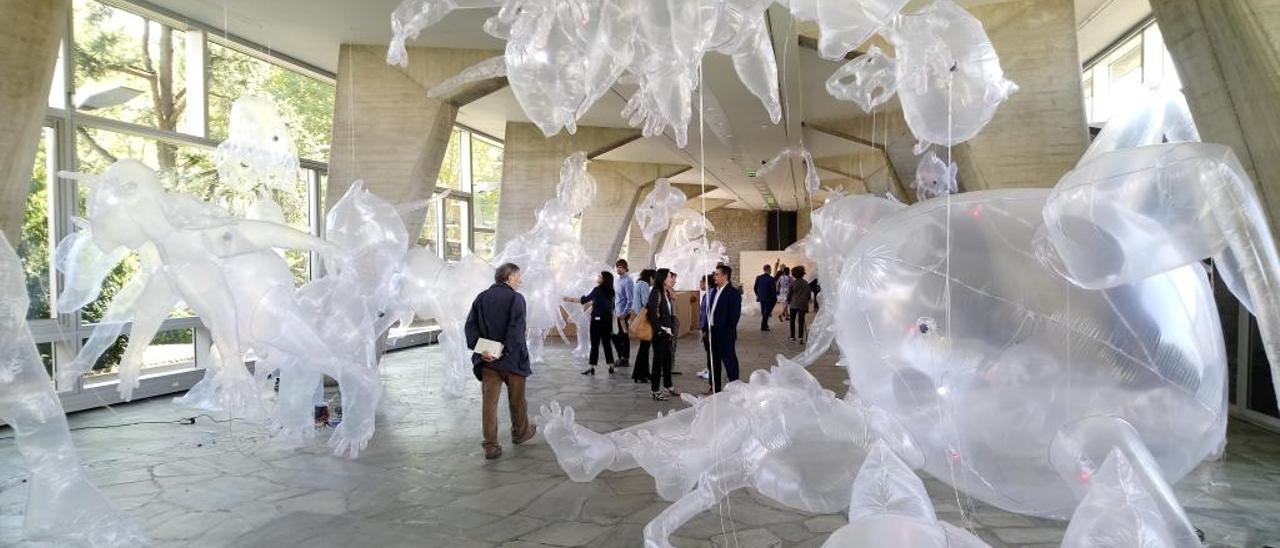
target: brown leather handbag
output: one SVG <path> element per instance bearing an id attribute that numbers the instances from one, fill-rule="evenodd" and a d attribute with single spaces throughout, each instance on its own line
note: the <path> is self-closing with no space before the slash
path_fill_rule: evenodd
<path id="1" fill-rule="evenodd" d="M 653 337 L 653 328 L 649 321 L 647 314 L 647 306 L 631 320 L 628 326 L 628 332 L 631 337 L 641 341 L 651 341 Z"/>

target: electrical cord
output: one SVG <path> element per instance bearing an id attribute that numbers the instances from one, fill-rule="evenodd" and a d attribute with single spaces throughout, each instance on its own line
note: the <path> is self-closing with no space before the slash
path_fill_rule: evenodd
<path id="1" fill-rule="evenodd" d="M 104 425 L 88 425 L 69 428 L 69 431 L 118 428 L 148 424 L 164 424 L 195 425 L 198 418 L 204 417 L 215 423 L 223 423 L 230 422 L 234 419 L 218 419 L 206 414 L 165 421 L 137 421 L 124 423 Z M 1 436 L 0 441 L 14 439 L 17 435 Z"/>

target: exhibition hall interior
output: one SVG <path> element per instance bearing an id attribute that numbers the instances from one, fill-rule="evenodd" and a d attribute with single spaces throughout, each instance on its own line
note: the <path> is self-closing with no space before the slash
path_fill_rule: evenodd
<path id="1" fill-rule="evenodd" d="M 0 0 L 0 539 L 0 546 L 28 547 L 1175 548 L 1280 548 L 1280 116 L 1280 1 L 1257 0 Z"/>

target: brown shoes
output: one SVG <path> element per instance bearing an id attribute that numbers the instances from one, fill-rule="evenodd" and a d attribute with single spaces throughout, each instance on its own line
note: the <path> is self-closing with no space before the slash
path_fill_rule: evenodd
<path id="1" fill-rule="evenodd" d="M 525 434 L 518 436 L 513 436 L 513 444 L 518 445 L 522 444 L 528 441 L 533 438 L 536 434 L 537 429 L 536 425 L 530 424 Z"/>
<path id="2" fill-rule="evenodd" d="M 503 452 L 501 447 L 494 447 L 490 448 L 485 448 L 484 455 L 486 460 L 491 460 L 499 458 Z"/>

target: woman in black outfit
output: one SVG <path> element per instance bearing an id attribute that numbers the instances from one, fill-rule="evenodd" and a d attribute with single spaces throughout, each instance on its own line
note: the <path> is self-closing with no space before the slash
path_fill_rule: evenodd
<path id="1" fill-rule="evenodd" d="M 590 367 L 582 372 L 583 375 L 594 375 L 598 359 L 599 349 L 603 342 L 605 355 L 609 374 L 614 373 L 614 361 L 611 338 L 613 323 L 613 310 L 615 295 L 613 274 L 607 271 L 602 271 L 597 279 L 597 284 L 590 293 L 577 299 L 569 297 L 564 298 L 568 302 L 591 303 L 591 313 L 590 332 L 591 348 L 589 358 Z"/>
<path id="2" fill-rule="evenodd" d="M 640 341 L 633 369 L 632 379 L 635 384 L 646 384 L 650 382 L 650 357 L 651 341 Z M 655 269 L 643 269 L 639 275 L 639 279 L 635 285 L 635 294 L 633 298 L 637 313 L 644 313 L 649 298 L 651 294 L 654 281 Z"/>
<path id="3" fill-rule="evenodd" d="M 674 355 L 674 332 L 677 324 L 672 303 L 677 275 L 664 268 L 658 270 L 655 276 L 654 285 L 647 304 L 647 314 L 654 333 L 652 347 L 654 356 L 650 378 L 650 382 L 653 400 L 664 401 L 669 395 L 673 395 L 671 377 Z M 663 391 L 658 390 L 660 379 L 664 387 Z"/>

